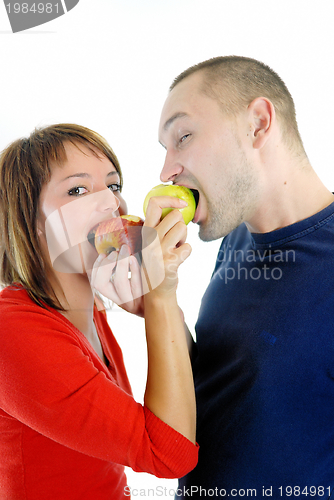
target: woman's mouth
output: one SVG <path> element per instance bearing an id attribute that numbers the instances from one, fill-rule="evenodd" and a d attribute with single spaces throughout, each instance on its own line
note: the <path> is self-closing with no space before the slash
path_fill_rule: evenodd
<path id="1" fill-rule="evenodd" d="M 100 224 L 101 223 L 97 223 L 96 225 L 91 228 L 87 236 L 87 239 L 90 244 L 95 248 L 95 234 L 97 229 Z"/>

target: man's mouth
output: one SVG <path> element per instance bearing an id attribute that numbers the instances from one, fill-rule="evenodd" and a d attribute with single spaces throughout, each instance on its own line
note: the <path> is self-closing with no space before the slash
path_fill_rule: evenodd
<path id="1" fill-rule="evenodd" d="M 190 188 L 189 188 L 192 192 L 194 196 L 196 205 L 196 209 L 197 208 L 199 201 L 199 193 L 196 189 Z"/>

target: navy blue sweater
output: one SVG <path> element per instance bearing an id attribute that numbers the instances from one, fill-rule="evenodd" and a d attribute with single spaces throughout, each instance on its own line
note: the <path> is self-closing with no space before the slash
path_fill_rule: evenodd
<path id="1" fill-rule="evenodd" d="M 193 363 L 198 409 L 198 422 L 199 464 L 192 472 L 180 481 L 178 493 L 185 498 L 217 497 L 245 498 L 250 496 L 280 498 L 328 498 L 334 486 L 334 203 L 319 213 L 307 219 L 270 233 L 252 235 L 243 224 L 223 239 L 214 273 L 203 299 L 196 328 L 197 338 L 195 359 Z"/>

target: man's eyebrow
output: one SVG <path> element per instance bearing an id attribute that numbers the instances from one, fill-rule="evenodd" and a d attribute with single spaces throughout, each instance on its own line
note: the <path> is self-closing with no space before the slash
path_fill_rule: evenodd
<path id="1" fill-rule="evenodd" d="M 185 114 L 187 113 L 181 112 L 177 112 L 170 118 L 166 121 L 163 128 L 165 129 L 163 130 L 167 130 L 174 121 L 179 118 L 182 118 L 189 115 Z"/>
<path id="2" fill-rule="evenodd" d="M 81 178 L 89 178 L 93 177 L 89 174 L 84 172 L 83 173 L 79 172 L 78 173 L 72 174 L 61 180 L 61 182 L 62 182 L 68 179 L 76 177 Z M 116 175 L 118 176 L 119 174 L 115 169 L 114 171 L 110 171 L 107 175 L 107 177 L 111 176 Z"/>

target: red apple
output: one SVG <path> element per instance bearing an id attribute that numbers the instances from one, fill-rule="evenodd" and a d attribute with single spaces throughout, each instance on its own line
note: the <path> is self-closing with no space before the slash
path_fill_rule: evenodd
<path id="1" fill-rule="evenodd" d="M 96 250 L 99 254 L 103 253 L 107 254 L 115 249 L 120 250 L 121 246 L 125 244 L 130 248 L 130 253 L 133 255 L 137 253 L 141 250 L 142 243 L 141 232 L 144 221 L 139 217 L 131 215 L 121 215 L 123 216 L 112 218 L 103 222 L 96 229 L 94 242 Z"/>

